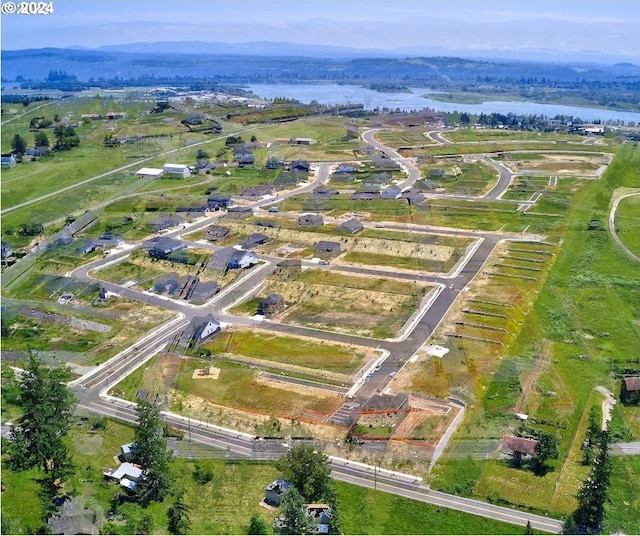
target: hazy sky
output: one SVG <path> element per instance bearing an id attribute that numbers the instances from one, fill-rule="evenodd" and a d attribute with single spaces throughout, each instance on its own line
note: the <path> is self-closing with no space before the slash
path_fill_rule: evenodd
<path id="1" fill-rule="evenodd" d="M 473 0 L 291 0 L 148 0 L 53 0 L 54 13 L 49 15 L 2 15 L 2 48 L 7 49 L 80 46 L 93 48 L 103 45 L 160 41 L 188 41 L 229 42 L 274 41 L 384 49 L 421 46 L 441 46 L 454 49 L 485 49 L 495 47 L 503 49 L 566 48 L 634 55 L 640 48 L 640 0 L 544 0 L 540 1 L 516 0 L 493 1 Z"/>

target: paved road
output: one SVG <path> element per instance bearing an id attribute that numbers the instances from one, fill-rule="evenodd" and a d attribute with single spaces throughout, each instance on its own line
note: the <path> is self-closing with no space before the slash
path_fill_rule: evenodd
<path id="1" fill-rule="evenodd" d="M 640 195 L 640 191 L 635 193 L 631 193 L 618 197 L 613 203 L 609 216 L 609 228 L 613 238 L 620 248 L 629 256 L 635 260 L 640 262 L 640 258 L 627 247 L 618 236 L 616 231 L 615 224 L 615 214 L 618 207 L 619 202 L 624 199 L 630 197 Z"/>

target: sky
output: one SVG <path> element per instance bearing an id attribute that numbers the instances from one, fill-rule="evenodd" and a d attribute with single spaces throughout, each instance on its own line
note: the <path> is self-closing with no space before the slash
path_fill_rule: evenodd
<path id="1" fill-rule="evenodd" d="M 523 50 L 548 48 L 562 50 L 593 50 L 608 54 L 637 56 L 640 49 L 640 0 L 493 0 L 170 0 L 52 0 L 54 13 L 45 15 L 2 14 L 1 19 L 1 45 L 4 50 L 31 48 L 80 46 L 91 48 L 107 45 L 161 41 L 193 41 L 239 43 L 265 41 L 328 45 L 365 49 L 391 50 L 416 47 L 441 47 L 453 50 L 513 49 Z M 4 13 L 8 1 L 0 0 Z"/>

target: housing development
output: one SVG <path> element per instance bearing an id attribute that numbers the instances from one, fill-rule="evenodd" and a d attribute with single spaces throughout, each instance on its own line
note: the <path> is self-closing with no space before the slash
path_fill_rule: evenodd
<path id="1" fill-rule="evenodd" d="M 3 89 L 2 115 L 2 533 L 25 534 L 46 530 L 55 534 L 468 533 L 587 533 L 640 531 L 640 408 L 640 184 L 637 124 L 552 117 L 377 108 L 355 102 L 332 105 L 286 98 L 267 98 L 231 86 L 212 90 L 133 84 L 129 87 L 70 90 Z"/>

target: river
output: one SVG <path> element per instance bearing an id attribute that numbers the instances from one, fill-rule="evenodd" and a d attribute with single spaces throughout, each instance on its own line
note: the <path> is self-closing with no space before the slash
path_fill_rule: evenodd
<path id="1" fill-rule="evenodd" d="M 266 99 L 281 97 L 296 99 L 303 103 L 308 103 L 314 100 L 322 104 L 362 104 L 366 109 L 387 108 L 393 110 L 399 109 L 404 111 L 417 110 L 427 108 L 443 112 L 465 112 L 474 114 L 511 113 L 522 115 L 543 115 L 551 118 L 557 115 L 573 116 L 584 121 L 618 121 L 640 123 L 640 113 L 618 111 L 595 108 L 549 104 L 520 101 L 489 101 L 478 104 L 453 103 L 436 101 L 425 96 L 434 91 L 424 88 L 410 88 L 408 93 L 384 93 L 353 85 L 325 84 L 248 84 L 245 88 Z"/>

